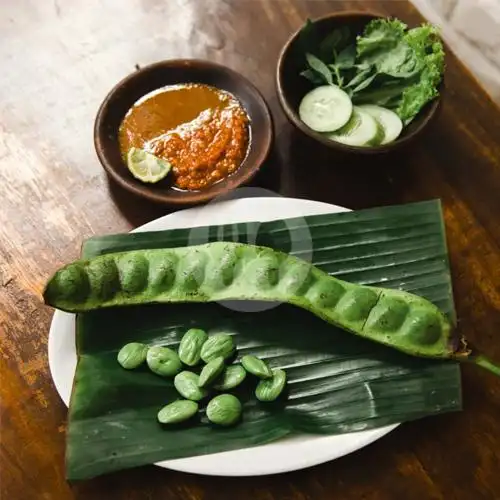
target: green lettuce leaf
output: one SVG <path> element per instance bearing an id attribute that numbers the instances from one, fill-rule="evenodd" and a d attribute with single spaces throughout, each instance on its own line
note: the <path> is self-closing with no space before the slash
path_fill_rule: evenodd
<path id="1" fill-rule="evenodd" d="M 393 108 L 405 124 L 409 124 L 424 106 L 439 95 L 437 87 L 441 81 L 444 71 L 444 48 L 439 38 L 437 27 L 427 24 L 406 31 L 406 25 L 397 20 L 381 19 L 368 24 L 362 36 L 358 36 L 357 43 L 358 61 L 362 64 L 371 64 L 376 68 L 377 76 L 353 89 L 353 101 L 358 104 L 365 103 L 375 104 Z"/>
<path id="2" fill-rule="evenodd" d="M 407 25 L 397 19 L 386 18 L 374 20 L 367 24 L 362 34 L 357 36 L 355 45 L 350 43 L 349 31 L 334 30 L 321 41 L 313 23 L 308 20 L 301 33 L 301 42 L 307 41 L 308 50 L 303 52 L 307 66 L 300 74 L 316 85 L 327 83 L 337 85 L 348 93 L 354 104 L 373 104 L 389 108 L 396 112 L 406 125 L 414 119 L 424 106 L 439 95 L 438 87 L 443 77 L 445 66 L 445 53 L 436 27 L 430 24 L 425 24 L 408 30 Z"/>
<path id="3" fill-rule="evenodd" d="M 445 55 L 443 46 L 438 37 L 438 33 L 436 28 L 430 25 L 425 25 L 411 30 L 405 35 L 405 40 L 422 62 L 422 69 L 420 73 L 420 77 L 418 81 L 404 90 L 400 104 L 397 110 L 398 114 L 405 124 L 408 124 L 418 113 L 423 106 L 435 98 L 439 95 L 437 88 L 442 79 L 445 67 Z"/>
<path id="4" fill-rule="evenodd" d="M 379 59 L 383 59 L 399 45 L 405 33 L 407 26 L 399 20 L 387 19 L 377 19 L 370 22 L 365 28 L 363 35 L 357 36 L 357 52 L 360 59 L 373 63 Z"/>

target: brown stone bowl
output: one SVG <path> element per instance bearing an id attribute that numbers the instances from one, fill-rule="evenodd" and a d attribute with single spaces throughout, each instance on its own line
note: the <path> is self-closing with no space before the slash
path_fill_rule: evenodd
<path id="1" fill-rule="evenodd" d="M 262 95 L 253 84 L 241 75 L 226 67 L 208 61 L 192 59 L 179 59 L 162 61 L 139 69 L 122 80 L 110 91 L 99 108 L 94 125 L 94 143 L 98 158 L 109 177 L 127 190 L 152 201 L 172 205 L 192 205 L 204 203 L 249 182 L 259 170 L 269 153 L 273 138 L 272 118 L 268 107 Z M 246 158 L 233 174 L 203 190 L 193 191 L 174 189 L 166 180 L 155 184 L 143 183 L 132 176 L 121 156 L 118 135 L 120 125 L 125 115 L 135 102 L 147 93 L 164 86 L 181 83 L 204 83 L 232 93 L 240 102 L 245 109 L 250 119 L 250 142 Z"/>
<path id="2" fill-rule="evenodd" d="M 330 140 L 321 133 L 316 132 L 303 123 L 298 114 L 299 104 L 304 95 L 314 88 L 313 84 L 299 74 L 304 69 L 304 56 L 299 44 L 299 28 L 288 40 L 282 49 L 278 61 L 275 79 L 277 92 L 280 104 L 289 121 L 299 130 L 314 140 L 334 150 L 362 154 L 385 153 L 399 148 L 415 140 L 424 130 L 434 118 L 440 105 L 440 98 L 435 99 L 424 107 L 413 121 L 407 126 L 396 140 L 389 144 L 369 147 L 355 147 Z M 344 26 L 348 26 L 353 34 L 360 34 L 368 22 L 374 19 L 387 17 L 380 14 L 358 11 L 350 11 L 346 12 L 337 12 L 312 20 L 315 25 L 320 39 L 324 37 L 334 29 Z"/>

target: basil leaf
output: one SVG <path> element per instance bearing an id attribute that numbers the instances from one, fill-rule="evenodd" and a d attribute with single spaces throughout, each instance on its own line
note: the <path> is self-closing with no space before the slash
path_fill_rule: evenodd
<path id="1" fill-rule="evenodd" d="M 385 107 L 394 111 L 400 106 L 402 99 L 400 95 L 395 95 L 391 97 L 387 99 L 386 99 L 384 107 Z"/>
<path id="2" fill-rule="evenodd" d="M 342 88 L 343 86 L 343 78 L 340 73 L 340 71 L 337 65 L 335 64 L 331 64 L 327 66 L 331 71 L 331 72 L 333 76 L 334 74 L 337 85 Z"/>
<path id="3" fill-rule="evenodd" d="M 351 38 L 351 34 L 350 29 L 346 26 L 342 26 L 340 29 L 341 35 L 341 39 L 339 43 L 337 49 L 341 50 L 346 47 L 345 46 L 351 42 L 352 44 L 355 40 Z"/>
<path id="4" fill-rule="evenodd" d="M 367 78 L 369 77 L 372 72 L 372 68 L 368 68 L 370 69 L 363 70 L 356 74 L 352 80 L 345 86 L 348 88 L 352 88 L 356 87 L 361 83 Z"/>
<path id="5" fill-rule="evenodd" d="M 374 88 L 365 90 L 353 95 L 353 103 L 358 104 L 374 104 L 385 107 L 394 99 L 398 98 L 400 99 L 406 85 L 402 80 L 400 85 L 390 85 L 378 86 Z"/>
<path id="6" fill-rule="evenodd" d="M 328 35 L 324 38 L 320 45 L 319 49 L 321 57 L 324 61 L 329 61 L 333 60 L 335 52 L 339 43 L 342 39 L 342 33 L 340 29 L 335 29 Z"/>
<path id="7" fill-rule="evenodd" d="M 313 22 L 309 19 L 307 19 L 305 24 L 301 29 L 298 36 L 298 45 L 302 54 L 315 51 L 318 46 L 318 35 L 317 30 Z M 300 56 L 303 57 L 303 55 Z"/>
<path id="8" fill-rule="evenodd" d="M 361 71 L 373 68 L 372 67 L 369 63 L 363 62 L 353 65 L 355 66 L 352 67 L 360 71 Z"/>
<path id="9" fill-rule="evenodd" d="M 372 83 L 377 76 L 377 73 L 373 74 L 374 75 L 369 76 L 359 83 L 356 87 L 352 89 L 353 94 L 357 93 L 366 88 Z"/>
<path id="10" fill-rule="evenodd" d="M 323 83 L 323 79 L 317 73 L 310 69 L 308 69 L 303 71 L 299 74 L 314 84 L 318 84 L 319 85 Z"/>
<path id="11" fill-rule="evenodd" d="M 335 61 L 336 64 L 339 69 L 350 69 L 354 66 L 356 54 L 356 49 L 355 45 L 349 45 L 343 49 L 338 55 Z"/>
<path id="12" fill-rule="evenodd" d="M 333 85 L 332 75 L 328 66 L 324 63 L 318 58 L 310 53 L 306 53 L 306 57 L 309 67 L 317 73 L 321 75 L 328 84 Z"/>

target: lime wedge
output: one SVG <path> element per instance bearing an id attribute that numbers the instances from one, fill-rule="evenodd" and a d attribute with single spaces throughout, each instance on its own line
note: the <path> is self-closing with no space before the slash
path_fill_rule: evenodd
<path id="1" fill-rule="evenodd" d="M 142 149 L 133 147 L 129 151 L 127 157 L 127 165 L 129 170 L 135 178 L 147 183 L 155 183 L 166 177 L 172 166 L 169 162 L 158 157 Z"/>

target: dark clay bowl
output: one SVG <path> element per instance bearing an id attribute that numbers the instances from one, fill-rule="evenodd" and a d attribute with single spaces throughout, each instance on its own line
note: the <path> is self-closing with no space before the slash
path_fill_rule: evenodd
<path id="1" fill-rule="evenodd" d="M 163 61 L 141 68 L 118 83 L 108 94 L 98 110 L 94 127 L 94 143 L 99 160 L 110 177 L 124 188 L 151 201 L 174 205 L 192 205 L 206 202 L 235 188 L 250 181 L 260 168 L 268 155 L 272 142 L 273 135 L 271 115 L 264 99 L 255 86 L 241 75 L 226 67 L 208 61 L 189 59 Z M 119 127 L 124 116 L 134 103 L 144 95 L 160 87 L 181 83 L 204 83 L 232 93 L 240 102 L 250 117 L 250 143 L 247 156 L 241 166 L 231 175 L 206 189 L 198 191 L 186 191 L 174 189 L 165 180 L 155 184 L 147 184 L 135 179 L 129 171 L 120 154 L 118 135 Z"/>
<path id="2" fill-rule="evenodd" d="M 299 28 L 289 39 L 280 53 L 276 74 L 276 86 L 280 103 L 288 119 L 292 124 L 309 137 L 334 150 L 363 154 L 381 153 L 391 151 L 409 143 L 416 139 L 436 115 L 441 99 L 436 99 L 423 108 L 411 124 L 407 126 L 396 140 L 389 144 L 371 147 L 356 147 L 342 144 L 328 139 L 321 134 L 311 129 L 302 122 L 298 114 L 298 109 L 300 102 L 304 95 L 314 88 L 313 84 L 299 74 L 304 68 L 304 57 L 298 42 Z M 377 18 L 386 17 L 378 14 L 365 12 L 338 12 L 313 20 L 321 40 L 334 29 L 347 25 L 353 33 L 360 34 L 368 22 Z"/>

